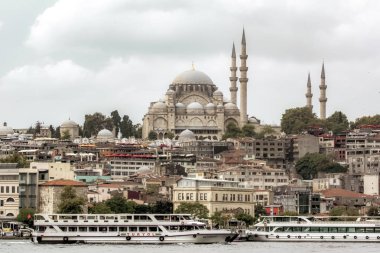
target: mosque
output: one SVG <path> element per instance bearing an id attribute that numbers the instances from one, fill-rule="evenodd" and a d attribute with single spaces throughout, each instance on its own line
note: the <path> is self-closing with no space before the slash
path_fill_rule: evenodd
<path id="1" fill-rule="evenodd" d="M 151 131 L 156 132 L 159 139 L 163 138 L 170 133 L 174 134 L 174 138 L 178 139 L 181 133 L 190 131 L 194 134 L 196 139 L 203 139 L 218 140 L 222 138 L 228 124 L 232 123 L 239 127 L 241 127 L 248 123 L 253 124 L 259 124 L 259 121 L 252 117 L 248 120 L 247 111 L 247 87 L 248 81 L 247 74 L 248 68 L 246 64 L 248 56 L 246 50 L 246 44 L 245 33 L 243 29 L 241 45 L 240 64 L 240 78 L 237 77 L 236 54 L 234 45 L 233 45 L 231 58 L 230 95 L 231 101 L 227 100 L 210 77 L 206 74 L 193 68 L 178 75 L 169 86 L 164 99 L 156 102 L 151 102 L 148 111 L 144 116 L 143 121 L 142 137 L 146 139 Z M 237 94 L 238 90 L 237 83 L 238 79 L 240 84 L 240 109 L 237 105 Z"/>

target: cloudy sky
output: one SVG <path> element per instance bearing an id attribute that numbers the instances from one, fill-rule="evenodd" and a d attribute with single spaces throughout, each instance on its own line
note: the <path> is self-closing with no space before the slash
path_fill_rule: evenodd
<path id="1" fill-rule="evenodd" d="M 196 68 L 208 74 L 221 91 L 229 98 L 229 69 L 231 48 L 234 41 L 239 51 L 243 25 L 246 31 L 248 57 L 248 113 L 257 117 L 267 124 L 279 124 L 285 109 L 305 105 L 307 74 L 311 72 L 314 111 L 319 114 L 319 88 L 321 65 L 325 60 L 327 92 L 327 116 L 340 109 L 352 120 L 363 115 L 372 115 L 380 113 L 380 14 L 380 1 L 291 0 L 208 0 L 106 0 L 37 0 L 33 1 L 11 0 L 1 0 L 0 8 L 0 120 L 15 128 L 28 127 L 37 121 L 57 126 L 69 117 L 82 125 L 85 114 L 100 112 L 107 114 L 116 109 L 122 114 L 128 114 L 135 123 L 141 122 L 150 102 L 161 98 L 174 78 L 183 71 L 190 69 L 193 61 Z"/>

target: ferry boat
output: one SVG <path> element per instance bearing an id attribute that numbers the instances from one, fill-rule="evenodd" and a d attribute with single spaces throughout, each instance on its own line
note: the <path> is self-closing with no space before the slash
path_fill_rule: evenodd
<path id="1" fill-rule="evenodd" d="M 229 243 L 236 239 L 238 234 L 229 230 L 207 229 L 206 224 L 195 220 L 188 214 L 36 214 L 34 221 L 35 229 L 32 234 L 32 241 L 38 243 L 107 243 L 130 244 L 159 244 L 182 243 L 208 244 L 213 243 Z"/>
<path id="2" fill-rule="evenodd" d="M 339 217 L 295 216 L 266 216 L 261 218 L 260 222 L 254 225 L 254 229 L 247 233 L 249 234 L 248 240 L 253 241 L 290 241 L 294 242 L 298 241 L 303 242 L 310 242 L 314 241 L 318 242 L 322 242 L 326 241 L 331 242 L 380 242 L 380 220 L 372 217 Z"/>

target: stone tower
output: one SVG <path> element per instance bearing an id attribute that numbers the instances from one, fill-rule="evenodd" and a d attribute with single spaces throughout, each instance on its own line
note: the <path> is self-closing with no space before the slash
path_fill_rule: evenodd
<path id="1" fill-rule="evenodd" d="M 325 76 L 324 63 L 323 61 L 321 76 L 321 83 L 319 87 L 320 89 L 320 99 L 319 97 L 320 105 L 320 119 L 325 120 L 326 118 L 326 101 L 327 103 L 326 91 L 327 87 L 325 83 Z"/>
<path id="2" fill-rule="evenodd" d="M 307 87 L 306 100 L 307 100 L 306 107 L 310 108 L 312 110 L 313 107 L 312 102 L 312 97 L 313 95 L 311 91 L 311 87 L 310 72 L 308 75 Z"/>
<path id="3" fill-rule="evenodd" d="M 240 84 L 240 123 L 241 127 L 245 125 L 246 124 L 248 120 L 247 113 L 247 84 L 248 80 L 247 75 L 248 68 L 246 63 L 248 56 L 246 52 L 246 47 L 245 32 L 243 28 L 242 40 L 241 45 L 241 53 L 240 58 L 241 62 L 240 71 L 240 76 L 239 80 Z"/>
<path id="4" fill-rule="evenodd" d="M 231 85 L 230 89 L 231 97 L 231 102 L 236 105 L 237 105 L 237 89 L 238 91 L 237 85 L 237 81 L 238 79 L 236 75 L 237 68 L 236 65 L 236 55 L 234 43 L 233 44 L 231 59 L 231 68 L 230 66 L 231 75 L 230 79 Z"/>

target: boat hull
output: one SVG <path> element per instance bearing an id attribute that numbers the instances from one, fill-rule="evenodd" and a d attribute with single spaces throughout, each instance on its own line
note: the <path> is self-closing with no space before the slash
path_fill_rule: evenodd
<path id="1" fill-rule="evenodd" d="M 269 233 L 271 234 L 265 233 L 256 233 L 249 236 L 248 239 L 250 241 L 255 241 L 288 242 L 342 242 L 380 242 L 380 236 L 377 234 L 343 234 L 339 233 L 325 234 L 321 235 L 321 234 L 290 234 L 285 233 L 277 234 Z"/>
<path id="2" fill-rule="evenodd" d="M 196 234 L 181 235 L 167 236 L 151 236 L 147 237 L 141 236 L 63 236 L 55 235 L 39 236 L 35 235 L 32 237 L 32 241 L 37 243 L 44 244 L 50 244 L 54 243 L 63 244 L 77 243 L 94 244 L 164 244 L 187 243 L 202 244 L 223 243 L 227 243 L 232 241 L 236 238 L 237 234 L 225 233 L 227 234 L 203 234 L 200 233 Z"/>

